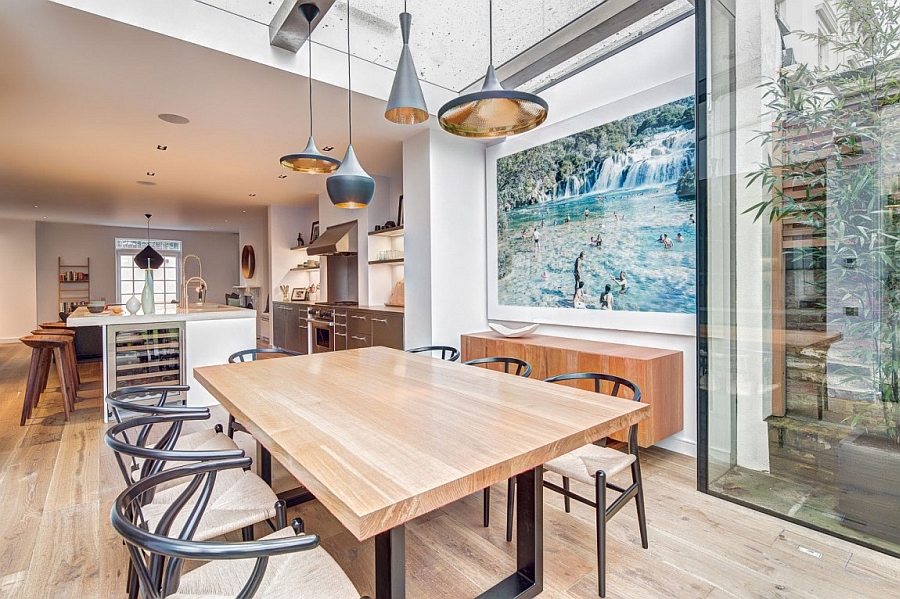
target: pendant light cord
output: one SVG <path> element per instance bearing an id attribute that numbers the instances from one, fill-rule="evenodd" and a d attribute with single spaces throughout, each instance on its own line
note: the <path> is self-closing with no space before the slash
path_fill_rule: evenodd
<path id="1" fill-rule="evenodd" d="M 493 66 L 492 43 L 492 0 L 489 0 L 489 64 Z"/>
<path id="2" fill-rule="evenodd" d="M 352 87 L 351 64 L 350 26 L 351 14 L 350 0 L 347 0 L 347 36 L 348 58 L 348 113 L 349 145 L 352 145 Z"/>
<path id="3" fill-rule="evenodd" d="M 313 112 L 312 79 L 312 59 L 311 55 L 312 51 L 311 30 L 311 20 L 308 20 L 308 35 L 307 39 L 308 45 L 308 77 L 309 107 L 310 129 L 310 137 L 313 137 Z"/>

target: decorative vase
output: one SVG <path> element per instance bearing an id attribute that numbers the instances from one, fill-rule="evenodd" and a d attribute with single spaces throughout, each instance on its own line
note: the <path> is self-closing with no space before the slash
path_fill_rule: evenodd
<path id="1" fill-rule="evenodd" d="M 141 306 L 145 315 L 155 314 L 155 306 L 153 289 L 154 285 L 153 277 L 151 268 L 145 271 L 145 284 L 142 293 Z"/>
<path id="2" fill-rule="evenodd" d="M 141 301 L 137 297 L 133 295 L 126 303 L 126 308 L 131 315 L 135 315 L 141 308 Z"/>

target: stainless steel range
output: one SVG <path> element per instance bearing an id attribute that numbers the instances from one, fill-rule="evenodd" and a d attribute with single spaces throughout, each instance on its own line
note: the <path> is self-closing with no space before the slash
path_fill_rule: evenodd
<path id="1" fill-rule="evenodd" d="M 312 353 L 317 353 L 334 351 L 334 315 L 333 311 L 330 307 L 320 306 L 316 306 L 307 308 L 307 321 L 310 325 L 311 333 L 311 349 Z"/>

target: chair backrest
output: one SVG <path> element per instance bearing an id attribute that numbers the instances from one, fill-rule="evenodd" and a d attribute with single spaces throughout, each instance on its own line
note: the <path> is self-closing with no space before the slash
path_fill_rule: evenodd
<path id="1" fill-rule="evenodd" d="M 135 478 L 132 473 L 139 469 L 141 479 L 164 470 L 168 461 L 181 462 L 191 462 L 243 457 L 243 451 L 238 449 L 230 450 L 178 450 L 174 449 L 184 422 L 209 419 L 209 412 L 205 409 L 193 409 L 175 414 L 157 415 L 136 417 L 114 425 L 106 430 L 104 442 L 113 450 L 126 486 L 131 485 Z M 154 442 L 149 441 L 155 425 L 163 429 Z"/>
<path id="2" fill-rule="evenodd" d="M 159 599 L 177 592 L 184 560 L 256 559 L 255 565 L 239 596 L 247 599 L 252 598 L 262 582 L 269 557 L 312 549 L 318 546 L 320 538 L 314 534 L 244 542 L 200 541 L 192 540 L 211 497 L 217 473 L 224 470 L 250 467 L 250 458 L 231 458 L 197 463 L 156 473 L 132 485 L 117 497 L 111 512 L 111 525 L 123 539 L 128 549 L 143 599 Z M 184 489 L 150 530 L 141 513 L 141 506 L 145 504 L 143 498 L 152 494 L 158 486 L 180 480 L 185 479 Z M 180 512 L 186 509 L 191 509 L 180 532 L 171 530 Z"/>
<path id="3" fill-rule="evenodd" d="M 279 355 L 284 356 L 298 356 L 303 354 L 292 350 L 271 348 L 255 348 L 238 351 L 229 356 L 228 361 L 230 363 L 253 361 L 257 360 L 261 354 L 268 356 L 275 357 Z"/>
<path id="4" fill-rule="evenodd" d="M 544 382 L 556 383 L 569 381 L 590 380 L 594 381 L 594 393 L 601 393 L 602 383 L 607 382 L 612 384 L 612 389 L 608 394 L 618 398 L 624 387 L 631 392 L 631 400 L 639 403 L 641 399 L 641 391 L 635 383 L 625 378 L 610 374 L 590 372 L 563 373 L 552 377 L 545 378 Z M 638 446 L 637 441 L 638 423 L 629 426 L 628 443 L 630 453 L 636 454 Z"/>
<path id="5" fill-rule="evenodd" d="M 459 359 L 461 353 L 456 348 L 449 346 L 424 346 L 406 350 L 407 353 L 427 353 L 440 352 L 441 359 L 449 361 L 455 361 Z"/>
<path id="6" fill-rule="evenodd" d="M 515 365 L 515 370 L 513 374 L 524 377 L 529 377 L 532 372 L 532 366 L 527 362 L 518 358 L 510 357 L 497 356 L 495 357 L 488 357 L 475 359 L 464 362 L 467 365 L 477 365 L 494 364 L 498 363 L 503 364 L 504 372 L 510 373 L 510 367 Z"/>
<path id="7" fill-rule="evenodd" d="M 137 386 L 127 387 L 110 392 L 106 398 L 106 403 L 110 407 L 114 417 L 118 423 L 122 423 L 122 418 L 125 413 L 130 412 L 147 415 L 162 414 L 171 414 L 190 413 L 205 410 L 208 418 L 209 412 L 207 408 L 202 408 L 179 406 L 165 406 L 169 393 L 186 392 L 191 388 L 186 385 L 168 385 L 166 386 Z M 152 400 L 148 403 L 144 403 L 147 399 Z"/>

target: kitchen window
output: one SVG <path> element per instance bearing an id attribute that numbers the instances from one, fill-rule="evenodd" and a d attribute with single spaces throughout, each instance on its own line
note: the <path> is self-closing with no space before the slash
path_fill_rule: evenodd
<path id="1" fill-rule="evenodd" d="M 164 264 L 153 273 L 154 283 L 154 300 L 157 305 L 179 301 L 180 266 L 182 253 L 182 242 L 173 240 L 151 240 L 150 244 L 164 259 Z M 143 291 L 145 280 L 145 271 L 135 265 L 134 258 L 147 244 L 146 240 L 116 238 L 116 285 L 118 296 L 118 303 L 125 303 L 132 295 L 140 297 Z"/>

